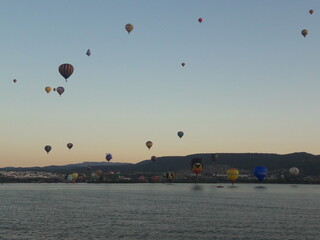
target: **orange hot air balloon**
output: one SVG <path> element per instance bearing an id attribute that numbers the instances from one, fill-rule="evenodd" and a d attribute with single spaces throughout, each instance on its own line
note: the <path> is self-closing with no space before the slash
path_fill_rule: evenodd
<path id="1" fill-rule="evenodd" d="M 131 24 L 129 23 L 125 25 L 126 32 L 127 31 L 130 35 L 130 33 L 134 28 L 135 27 Z"/>
<path id="2" fill-rule="evenodd" d="M 48 94 L 51 90 L 51 87 L 47 86 L 46 88 L 45 86 L 45 90 Z"/>
<path id="3" fill-rule="evenodd" d="M 65 63 L 66 64 L 62 64 L 58 67 L 60 68 L 58 69 L 60 74 L 65 78 L 65 79 L 67 83 L 67 80 L 72 74 L 74 70 L 74 68 L 71 64 Z"/>
<path id="4" fill-rule="evenodd" d="M 146 144 L 146 146 L 150 149 L 153 145 L 152 141 L 147 141 Z"/>

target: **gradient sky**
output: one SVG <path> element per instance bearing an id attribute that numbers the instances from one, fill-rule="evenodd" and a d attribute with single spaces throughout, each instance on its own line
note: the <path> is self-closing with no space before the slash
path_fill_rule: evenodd
<path id="1" fill-rule="evenodd" d="M 240 1 L 212 0 L 116 0 L 112 1 L 100 0 L 27 0 L 1 0 L 0 5 L 1 50 L 0 65 L 0 79 L 1 83 L 0 166 L 34 166 L 61 165 L 86 161 L 105 161 L 105 153 L 112 153 L 114 162 L 138 162 L 149 158 L 153 155 L 160 156 L 186 155 L 195 153 L 238 152 L 288 153 L 304 151 L 320 155 L 320 60 L 320 1 L 272 0 L 267 1 L 247 0 Z M 71 63 L 76 70 L 66 83 L 58 71 L 58 66 L 63 63 Z M 47 86 L 55 87 L 62 86 L 66 89 L 61 98 L 55 91 L 48 94 L 43 90 Z M 135 27 L 130 35 L 123 29 L 126 23 L 132 23 Z M 304 39 L 300 33 L 304 28 L 309 30 L 309 35 Z M 44 145 L 52 145 L 52 150 L 48 155 L 44 150 Z M 154 145 L 149 151 L 145 144 L 149 140 L 153 141 Z M 185 135 L 181 140 L 177 135 L 178 130 L 184 131 Z M 69 151 L 66 146 L 71 141 L 75 146 Z M 89 58 L 85 54 L 89 47 L 92 53 Z M 197 21 L 198 17 L 204 18 L 202 24 Z M 309 9 L 314 9 L 313 16 L 308 13 Z M 17 83 L 11 82 L 15 78 Z"/>

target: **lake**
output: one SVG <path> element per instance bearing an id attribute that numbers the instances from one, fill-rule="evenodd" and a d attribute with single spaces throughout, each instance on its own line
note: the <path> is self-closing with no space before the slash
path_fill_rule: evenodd
<path id="1" fill-rule="evenodd" d="M 217 188 L 217 184 L 146 184 L 62 184 L 0 184 L 0 239 L 26 239 L 30 240 L 43 239 L 49 240 L 58 239 L 70 240 L 77 239 L 158 239 L 183 240 L 187 239 L 260 240 L 277 240 L 281 239 L 292 240 L 318 240 L 320 233 L 320 185 L 243 184 L 236 184 L 234 188 L 227 184 L 222 184 L 225 188 Z"/>

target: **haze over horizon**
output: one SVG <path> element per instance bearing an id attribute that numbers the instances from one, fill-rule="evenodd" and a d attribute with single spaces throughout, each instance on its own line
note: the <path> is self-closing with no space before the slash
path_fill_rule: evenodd
<path id="1" fill-rule="evenodd" d="M 297 152 L 319 154 L 320 118 L 319 104 L 320 72 L 318 65 L 320 55 L 319 42 L 320 2 L 315 0 L 305 1 L 294 0 L 272 1 L 236 1 L 210 0 L 196 1 L 148 0 L 135 1 L 73 0 L 44 1 L 38 0 L 22 1 L 6 0 L 1 2 L 0 14 L 1 38 L 1 87 L 2 119 L 0 129 L 0 166 L 26 167 L 70 164 L 88 161 L 104 161 L 106 152 L 113 154 L 112 162 L 137 162 L 148 159 L 152 156 L 183 156 L 198 153 L 238 153 L 254 152 L 283 154 Z M 74 72 L 67 83 L 58 71 L 59 64 L 68 63 L 74 65 Z M 48 94 L 43 90 L 46 86 L 66 88 L 62 96 L 52 91 Z M 133 24 L 134 28 L 129 35 L 124 28 L 127 23 Z M 51 145 L 52 149 L 48 155 L 44 150 L 45 145 Z M 302 29 L 308 29 L 309 33 L 305 38 L 300 33 Z M 150 139 L 153 143 L 152 149 L 148 149 L 145 144 Z M 185 135 L 180 139 L 176 133 L 181 130 Z M 70 151 L 66 146 L 70 141 L 74 146 Z M 92 56 L 85 56 L 89 48 Z M 315 10 L 312 15 L 307 12 L 311 9 Z M 203 18 L 202 23 L 197 22 L 199 17 Z"/>

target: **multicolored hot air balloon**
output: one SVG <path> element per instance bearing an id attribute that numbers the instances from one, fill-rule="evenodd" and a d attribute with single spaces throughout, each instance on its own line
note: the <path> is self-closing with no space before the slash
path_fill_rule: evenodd
<path id="1" fill-rule="evenodd" d="M 180 131 L 176 134 L 181 138 L 184 136 L 184 132 L 182 131 Z"/>
<path id="2" fill-rule="evenodd" d="M 202 18 L 198 18 L 198 22 L 200 23 L 204 20 Z"/>
<path id="3" fill-rule="evenodd" d="M 309 11 L 309 14 L 313 14 L 314 12 L 313 8 L 312 10 L 311 8 Z"/>
<path id="4" fill-rule="evenodd" d="M 125 25 L 125 28 L 128 33 L 129 35 L 132 30 L 133 30 L 134 26 L 131 24 L 129 23 Z"/>
<path id="5" fill-rule="evenodd" d="M 71 64 L 65 63 L 66 64 L 61 64 L 59 67 L 59 72 L 65 79 L 67 83 L 67 80 L 72 74 L 74 70 L 74 68 Z"/>
<path id="6" fill-rule="evenodd" d="M 201 158 L 193 158 L 191 161 L 191 168 L 193 172 L 197 175 L 201 173 L 203 169 L 203 162 Z"/>
<path id="7" fill-rule="evenodd" d="M 301 32 L 301 34 L 304 36 L 302 37 L 306 37 L 308 33 L 308 30 L 307 29 L 303 29 Z"/>
<path id="8" fill-rule="evenodd" d="M 150 149 L 153 145 L 152 141 L 147 141 L 146 144 L 146 146 Z"/>
<path id="9" fill-rule="evenodd" d="M 291 167 L 289 170 L 289 173 L 294 176 L 300 175 L 299 174 L 299 169 L 295 167 Z"/>
<path id="10" fill-rule="evenodd" d="M 73 144 L 72 143 L 68 143 L 67 146 L 70 150 L 73 146 Z"/>
<path id="11" fill-rule="evenodd" d="M 47 153 L 49 153 L 51 151 L 52 147 L 50 145 L 46 145 L 44 148 Z"/>
<path id="12" fill-rule="evenodd" d="M 184 61 L 183 63 L 182 61 L 181 66 L 183 66 L 184 68 L 185 64 Z"/>
<path id="13" fill-rule="evenodd" d="M 112 158 L 112 154 L 108 153 L 106 155 L 106 160 L 109 162 Z"/>
<path id="14" fill-rule="evenodd" d="M 61 96 L 65 90 L 64 89 L 63 87 L 59 87 L 58 86 L 57 91 L 59 94 Z"/>
<path id="15" fill-rule="evenodd" d="M 156 160 L 156 156 L 152 156 L 151 159 L 154 163 Z"/>
<path id="16" fill-rule="evenodd" d="M 232 186 L 237 179 L 238 179 L 239 175 L 239 171 L 237 169 L 233 168 L 229 169 L 227 171 L 227 176 L 228 182 L 229 180 L 232 184 Z"/>
<path id="17" fill-rule="evenodd" d="M 86 53 L 87 56 L 90 56 L 91 54 L 91 50 L 89 48 Z"/>
<path id="18" fill-rule="evenodd" d="M 258 166 L 254 168 L 254 174 L 259 181 L 263 181 L 264 179 L 267 175 L 268 169 L 263 166 Z"/>
<path id="19" fill-rule="evenodd" d="M 15 79 L 13 79 L 13 82 L 16 83 L 18 81 Z"/>
<path id="20" fill-rule="evenodd" d="M 51 87 L 47 86 L 46 88 L 45 86 L 45 90 L 48 94 L 51 90 Z"/>

